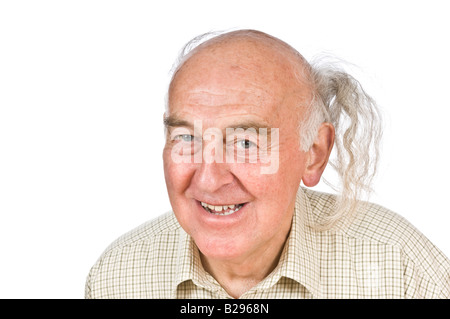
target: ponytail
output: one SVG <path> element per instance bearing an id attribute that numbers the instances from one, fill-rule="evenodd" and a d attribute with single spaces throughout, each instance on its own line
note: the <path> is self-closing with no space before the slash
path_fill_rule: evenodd
<path id="1" fill-rule="evenodd" d="M 316 133 L 322 122 L 331 122 L 335 128 L 336 134 L 334 147 L 336 156 L 334 160 L 330 160 L 330 164 L 336 171 L 340 179 L 338 186 L 325 181 L 330 186 L 339 191 L 339 195 L 334 215 L 328 217 L 321 227 L 329 228 L 336 222 L 345 215 L 353 214 L 364 192 L 367 196 L 372 192 L 371 183 L 376 173 L 379 156 L 379 146 L 382 134 L 381 115 L 376 103 L 363 89 L 358 81 L 346 72 L 331 65 L 311 65 L 310 74 L 313 87 L 313 97 L 310 107 L 310 115 L 301 125 L 301 136 L 305 137 L 302 142 L 302 149 L 309 149 L 313 142 L 307 131 Z"/>

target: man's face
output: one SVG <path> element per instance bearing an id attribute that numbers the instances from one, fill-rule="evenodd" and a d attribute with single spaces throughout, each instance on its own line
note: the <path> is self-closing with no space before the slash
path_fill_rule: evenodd
<path id="1" fill-rule="evenodd" d="M 165 117 L 169 119 L 166 144 L 163 155 L 166 182 L 171 205 L 180 224 L 187 233 L 191 235 L 204 256 L 225 260 L 237 260 L 262 252 L 276 239 L 286 238 L 289 231 L 294 208 L 295 197 L 305 166 L 305 152 L 300 152 L 298 130 L 301 108 L 293 107 L 299 100 L 300 93 L 292 89 L 290 84 L 293 79 L 286 65 L 268 60 L 267 53 L 252 47 L 248 49 L 248 56 L 239 54 L 228 46 L 219 50 L 204 50 L 190 58 L 176 75 L 169 93 L 169 110 Z M 275 152 L 279 163 L 278 170 L 270 174 L 261 174 L 261 167 L 269 165 L 258 156 L 256 162 L 234 162 L 226 159 L 229 153 L 224 146 L 232 146 L 236 155 L 240 147 L 247 151 L 252 148 L 264 148 L 257 136 L 236 136 L 233 142 L 226 141 L 226 128 L 237 128 L 267 128 L 269 133 L 267 152 Z M 173 159 L 173 149 L 181 142 L 194 152 L 201 143 L 206 154 L 200 161 L 178 162 Z M 223 160 L 219 162 L 210 160 L 218 148 L 211 153 L 210 143 L 223 142 Z M 207 130 L 217 130 L 222 132 L 224 140 L 198 139 Z M 270 129 L 279 128 L 279 139 L 270 138 Z M 195 123 L 201 123 L 201 132 L 194 132 Z"/>

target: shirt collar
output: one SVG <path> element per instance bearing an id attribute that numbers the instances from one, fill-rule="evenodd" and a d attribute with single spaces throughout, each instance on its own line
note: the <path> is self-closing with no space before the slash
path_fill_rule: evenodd
<path id="1" fill-rule="evenodd" d="M 314 224 L 314 218 L 308 198 L 302 188 L 300 187 L 297 193 L 294 215 L 290 234 L 287 241 L 281 258 L 279 263 L 280 271 L 280 275 L 294 280 L 303 285 L 311 292 L 314 297 L 320 298 L 320 269 L 319 265 L 320 260 L 317 251 L 317 232 L 310 226 Z"/>
<path id="2" fill-rule="evenodd" d="M 277 267 L 271 274 L 255 287 L 257 289 L 266 289 L 276 284 L 281 277 L 287 277 L 299 283 L 309 290 L 314 297 L 320 298 L 320 287 L 319 258 L 316 247 L 317 245 L 317 234 L 311 227 L 314 221 L 311 207 L 308 199 L 301 186 L 297 193 L 294 213 L 291 230 L 282 253 Z M 196 285 L 213 291 L 216 291 L 220 289 L 215 280 L 203 269 L 198 250 L 192 238 L 180 227 L 180 236 L 177 257 L 177 272 L 173 289 L 173 296 L 176 297 L 178 285 L 188 280 L 192 280 Z"/>
<path id="3" fill-rule="evenodd" d="M 176 274 L 174 284 L 172 288 L 172 294 L 173 298 L 177 298 L 177 290 L 179 285 L 184 282 L 190 280 L 196 285 L 211 291 L 217 291 L 221 288 L 211 275 L 208 274 L 204 269 L 201 262 L 199 251 L 192 238 L 181 227 L 179 228 L 180 234 L 178 245 Z"/>

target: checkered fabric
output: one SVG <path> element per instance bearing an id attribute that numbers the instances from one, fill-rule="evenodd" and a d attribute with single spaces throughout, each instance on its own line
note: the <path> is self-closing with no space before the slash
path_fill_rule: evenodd
<path id="1" fill-rule="evenodd" d="M 333 229 L 325 231 L 316 231 L 312 225 L 331 212 L 336 199 L 334 195 L 316 192 L 303 188 L 299 188 L 291 230 L 277 267 L 262 281 L 239 298 L 450 298 L 450 261 L 423 235 L 403 218 L 384 208 L 374 204 L 361 205 L 353 219 L 345 218 Z M 231 298 L 220 285 L 202 266 L 199 252 L 192 238 L 184 232 L 172 212 L 142 225 L 116 240 L 103 254 L 92 268 L 87 279 L 85 298 Z"/>

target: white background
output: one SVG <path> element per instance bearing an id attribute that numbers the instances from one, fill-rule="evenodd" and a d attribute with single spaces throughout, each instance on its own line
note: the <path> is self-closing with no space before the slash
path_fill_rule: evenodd
<path id="1" fill-rule="evenodd" d="M 408 219 L 450 257 L 449 164 L 449 87 L 450 61 L 448 8 L 445 1 L 233 1 L 79 1 L 0 1 L 0 298 L 83 298 L 87 273 L 105 248 L 120 235 L 170 209 L 162 168 L 163 127 L 162 116 L 170 69 L 181 47 L 194 36 L 208 31 L 235 28 L 255 28 L 274 35 L 294 46 L 307 58 L 324 50 L 356 65 L 354 74 L 383 108 L 386 123 L 380 174 L 375 183 L 376 193 L 371 200 L 395 211 Z"/>

